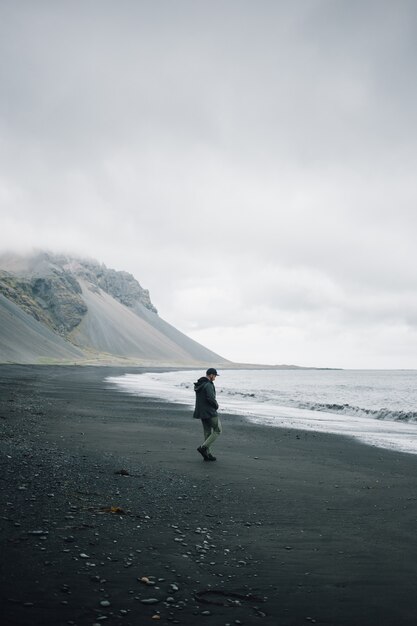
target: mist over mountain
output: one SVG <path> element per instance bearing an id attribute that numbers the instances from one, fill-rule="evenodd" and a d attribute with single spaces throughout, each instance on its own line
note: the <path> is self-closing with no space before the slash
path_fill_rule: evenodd
<path id="1" fill-rule="evenodd" d="M 87 260 L 40 252 L 30 256 L 0 255 L 0 362 L 30 363 L 49 362 L 111 363 L 169 365 L 193 365 L 211 363 L 228 363 L 225 359 L 191 339 L 160 318 L 147 290 L 129 273 L 108 268 L 94 260 Z"/>

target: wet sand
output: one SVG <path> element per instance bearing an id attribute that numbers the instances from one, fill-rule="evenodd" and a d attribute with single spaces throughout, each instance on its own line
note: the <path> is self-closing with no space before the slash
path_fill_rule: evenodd
<path id="1" fill-rule="evenodd" d="M 223 433 L 214 446 L 218 462 L 205 464 L 195 449 L 203 441 L 201 424 L 193 420 L 189 408 L 121 393 L 103 379 L 129 370 L 118 368 L 27 366 L 0 366 L 2 588 L 2 624 L 20 626 L 118 624 L 133 626 L 145 624 L 258 624 L 288 626 L 307 624 L 386 626 L 417 623 L 415 583 L 417 572 L 417 457 L 365 446 L 349 438 L 253 425 L 240 416 L 222 415 Z"/>

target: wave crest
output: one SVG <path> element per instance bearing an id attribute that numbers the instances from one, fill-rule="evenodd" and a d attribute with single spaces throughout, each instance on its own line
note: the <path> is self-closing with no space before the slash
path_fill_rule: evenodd
<path id="1" fill-rule="evenodd" d="M 326 412 L 330 413 L 371 418 L 381 420 L 385 420 L 409 423 L 417 423 L 417 411 L 413 411 L 395 410 L 384 407 L 377 409 L 370 409 L 348 404 L 332 403 L 303 402 L 295 400 L 277 398 L 275 402 L 282 403 L 282 405 L 306 410 Z M 233 390 L 227 390 L 226 395 L 234 397 L 249 398 L 255 398 L 259 402 L 268 402 L 269 399 L 264 392 L 256 393 L 250 393 Z"/>
<path id="2" fill-rule="evenodd" d="M 347 404 L 340 404 L 334 403 L 330 404 L 326 403 L 310 403 L 297 403 L 298 408 L 301 408 L 316 411 L 321 411 L 348 415 L 369 417 L 380 420 L 386 420 L 413 423 L 417 423 L 417 411 L 397 411 L 386 408 L 374 409 L 368 409 Z"/>

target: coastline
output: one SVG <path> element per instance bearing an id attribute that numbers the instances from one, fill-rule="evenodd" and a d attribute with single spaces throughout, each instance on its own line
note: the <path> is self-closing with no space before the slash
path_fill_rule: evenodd
<path id="1" fill-rule="evenodd" d="M 417 457 L 368 446 L 346 437 L 258 425 L 238 416 L 222 415 L 224 433 L 216 443 L 217 463 L 204 464 L 195 449 L 201 442 L 201 426 L 182 405 L 121 393 L 103 381 L 114 373 L 146 371 L 150 368 L 0 365 L 0 398 L 2 469 L 1 492 L 5 504 L 1 522 L 4 550 L 2 584 L 3 623 L 18 626 L 36 626 L 44 623 L 86 625 L 97 623 L 135 625 L 139 623 L 192 624 L 203 619 L 215 626 L 231 623 L 295 626 L 304 623 L 376 625 L 414 624 L 417 604 L 414 592 L 417 556 L 414 538 L 416 518 Z M 159 600 L 154 605 L 142 602 L 151 599 Z M 138 581 L 146 576 L 153 585 Z M 115 474 L 123 468 L 129 475 Z"/>
<path id="2" fill-rule="evenodd" d="M 417 413 L 414 409 L 417 402 L 416 386 L 417 376 L 396 378 L 391 370 L 384 376 L 371 371 L 365 376 L 360 372 L 345 373 L 289 372 L 281 373 L 278 378 L 267 371 L 246 373 L 243 381 L 240 370 L 233 370 L 222 377 L 218 394 L 221 406 L 221 412 L 244 416 L 251 421 L 265 426 L 341 435 L 354 438 L 368 445 L 410 454 L 417 454 Z M 168 402 L 183 404 L 193 411 L 194 404 L 193 381 L 201 375 L 201 370 L 194 371 L 192 378 L 186 370 L 172 370 L 159 373 L 151 372 L 138 375 L 121 375 L 107 379 L 122 391 L 150 398 L 157 397 Z"/>

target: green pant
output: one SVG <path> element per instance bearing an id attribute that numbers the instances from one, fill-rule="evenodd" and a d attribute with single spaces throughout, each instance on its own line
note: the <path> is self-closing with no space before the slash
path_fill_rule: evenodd
<path id="1" fill-rule="evenodd" d="M 205 440 L 202 446 L 207 449 L 207 452 L 210 452 L 210 447 L 221 433 L 222 431 L 221 423 L 219 418 L 220 417 L 216 416 L 208 419 L 201 420 L 203 427 Z"/>

